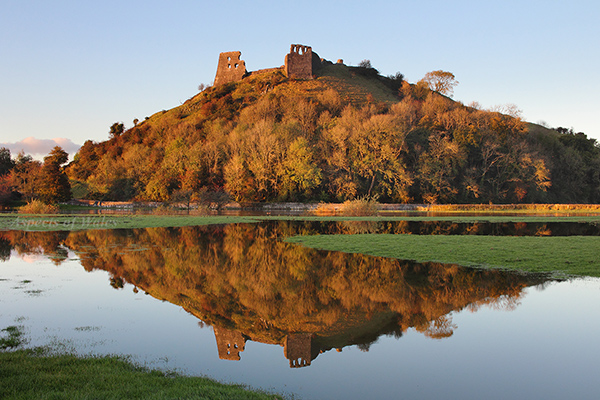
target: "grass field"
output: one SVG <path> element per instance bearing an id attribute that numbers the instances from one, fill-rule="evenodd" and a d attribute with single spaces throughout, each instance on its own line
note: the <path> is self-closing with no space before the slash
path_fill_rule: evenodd
<path id="1" fill-rule="evenodd" d="M 0 331 L 0 399 L 176 399 L 211 399 L 218 400 L 241 399 L 283 399 L 282 396 L 259 391 L 252 391 L 240 385 L 224 384 L 202 377 L 187 377 L 175 373 L 149 369 L 137 365 L 124 356 L 89 356 L 85 357 L 54 350 L 49 347 L 40 347 L 29 349 L 22 348 L 27 341 L 21 326 L 10 326 Z"/>
<path id="2" fill-rule="evenodd" d="M 175 215 L 137 215 L 133 214 L 119 215 L 96 215 L 76 214 L 70 215 L 64 214 L 46 215 L 0 214 L 0 230 L 52 231 L 65 231 L 95 229 L 125 229 L 159 227 L 175 227 L 235 223 L 253 223 L 259 221 L 252 217 Z"/>
<path id="3" fill-rule="evenodd" d="M 573 215 L 555 216 L 530 214 L 524 215 L 455 215 L 433 216 L 387 216 L 371 217 L 323 216 L 217 216 L 195 215 L 147 215 L 125 214 L 121 215 L 73 214 L 40 215 L 12 214 L 0 214 L 0 230 L 55 231 L 64 231 L 90 229 L 113 229 L 159 227 L 173 227 L 237 223 L 254 223 L 262 221 L 277 220 L 312 221 L 440 221 L 463 222 L 577 222 L 600 223 L 600 215 Z"/>
<path id="4" fill-rule="evenodd" d="M 471 267 L 494 268 L 530 272 L 550 273 L 557 276 L 585 276 L 600 277 L 600 259 L 597 254 L 600 247 L 600 237 L 590 236 L 546 237 L 485 236 L 475 235 L 426 235 L 359 234 L 357 235 L 334 235 L 300 236 L 284 239 L 288 242 L 301 244 L 308 247 L 320 249 L 363 254 L 424 262 L 430 261 Z"/>
<path id="5" fill-rule="evenodd" d="M 136 366 L 126 358 L 118 356 L 88 357 L 80 357 L 68 354 L 46 355 L 44 349 L 30 349 L 5 352 L 0 352 L 0 398 L 5 399 L 171 399 L 211 399 L 220 400 L 243 399 L 282 399 L 282 396 L 249 390 L 241 386 L 224 384 L 203 377 L 187 377 L 172 373 L 167 373 Z"/>

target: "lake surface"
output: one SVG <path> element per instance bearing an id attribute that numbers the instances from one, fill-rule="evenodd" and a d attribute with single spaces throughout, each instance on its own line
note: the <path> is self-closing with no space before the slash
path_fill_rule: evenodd
<path id="1" fill-rule="evenodd" d="M 66 232 L 0 232 L 0 329 L 10 325 L 24 325 L 31 346 L 51 344 L 86 354 L 129 354 L 137 363 L 273 390 L 304 399 L 421 398 L 500 399 L 529 398 L 562 399 L 596 399 L 600 390 L 600 345 L 600 279 L 556 281 L 543 276 L 463 268 L 458 266 L 397 260 L 308 249 L 280 241 L 285 237 L 298 234 L 375 232 L 433 234 L 597 235 L 598 226 L 581 224 L 340 223 L 306 223 L 281 221 L 256 224 L 234 224 L 222 226 Z"/>

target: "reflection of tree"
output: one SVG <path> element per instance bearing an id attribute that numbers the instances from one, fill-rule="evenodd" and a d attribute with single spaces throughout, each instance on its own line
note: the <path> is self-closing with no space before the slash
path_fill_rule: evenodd
<path id="1" fill-rule="evenodd" d="M 36 232 L 14 231 L 7 231 L 0 234 L 0 251 L 1 252 L 0 258 L 4 261 L 9 260 L 12 248 L 20 255 L 30 254 L 43 255 L 47 256 L 57 265 L 63 262 L 68 256 L 68 251 L 63 244 L 69 233 L 67 232 Z"/>
<path id="2" fill-rule="evenodd" d="M 10 258 L 12 247 L 10 240 L 2 233 L 0 233 L 0 261 L 8 261 Z"/>
<path id="3" fill-rule="evenodd" d="M 300 344 L 289 348 L 303 349 L 302 357 L 295 357 L 297 350 L 289 358 L 297 365 L 306 365 L 322 351 L 358 343 L 366 349 L 382 334 L 400 335 L 410 327 L 433 338 L 450 337 L 455 327 L 448 313 L 468 307 L 475 309 L 483 305 L 499 307 L 517 302 L 523 287 L 540 282 L 533 277 L 430 263 L 423 264 L 351 254 L 318 251 L 282 242 L 280 238 L 292 234 L 307 233 L 310 226 L 284 222 L 251 225 L 227 225 L 222 227 L 157 228 L 128 231 L 92 231 L 72 233 L 65 242 L 68 247 L 80 253 L 86 270 L 103 269 L 160 299 L 180 305 L 200 319 L 217 327 L 216 332 L 233 331 L 253 340 L 284 345 L 295 337 Z M 334 228 L 319 226 L 320 229 L 349 229 L 345 223 Z M 312 342 L 308 347 L 299 337 Z M 311 356 L 309 360 L 306 352 L 309 347 Z"/>
<path id="4" fill-rule="evenodd" d="M 125 283 L 123 279 L 119 277 L 111 277 L 110 280 L 110 286 L 116 289 L 120 289 L 124 288 Z"/>
<path id="5" fill-rule="evenodd" d="M 347 223 L 297 223 L 282 221 L 260 224 L 210 227 L 156 228 L 129 230 L 102 230 L 46 234 L 49 244 L 61 243 L 78 253 L 85 270 L 103 269 L 111 274 L 111 286 L 122 287 L 127 282 L 159 299 L 179 305 L 203 321 L 214 326 L 220 358 L 238 359 L 247 339 L 281 345 L 292 366 L 307 366 L 321 352 L 354 344 L 365 350 L 383 334 L 399 337 L 410 327 L 432 338 L 444 338 L 452 335 L 455 328 L 450 313 L 466 308 L 475 310 L 484 305 L 510 309 L 516 305 L 524 287 L 542 282 L 540 278 L 494 271 L 470 269 L 433 263 L 424 264 L 352 254 L 320 251 L 282 242 L 281 237 L 318 232 L 331 233 L 354 233 L 365 229 L 400 232 L 412 229 L 406 221 L 397 224 L 387 223 L 354 227 Z M 40 237 L 28 233 L 23 243 L 45 242 Z M 454 224 L 448 224 L 440 230 L 456 229 Z"/>

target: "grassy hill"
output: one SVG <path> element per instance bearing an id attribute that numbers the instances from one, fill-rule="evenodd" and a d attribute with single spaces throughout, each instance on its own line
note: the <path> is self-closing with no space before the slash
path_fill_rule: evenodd
<path id="1" fill-rule="evenodd" d="M 281 68 L 252 72 L 240 81 L 208 88 L 173 109 L 157 112 L 124 132 L 116 130 L 109 140 L 101 143 L 86 142 L 67 169 L 68 176 L 77 184 L 78 194 L 101 200 L 193 200 L 206 201 L 227 196 L 239 201 L 341 201 L 362 196 L 377 196 L 383 201 L 406 202 L 594 202 L 600 200 L 600 152 L 595 142 L 582 134 L 547 129 L 501 113 L 469 108 L 421 85 L 411 85 L 397 77 L 383 77 L 374 69 L 326 62 L 311 81 L 288 79 Z"/>

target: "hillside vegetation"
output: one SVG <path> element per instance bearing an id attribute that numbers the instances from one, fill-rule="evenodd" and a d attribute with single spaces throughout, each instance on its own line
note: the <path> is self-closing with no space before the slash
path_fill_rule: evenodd
<path id="1" fill-rule="evenodd" d="M 278 69 L 254 72 L 241 81 L 208 88 L 178 107 L 156 113 L 129 129 L 111 129 L 111 139 L 102 143 L 86 142 L 66 170 L 75 187 L 89 198 L 108 200 L 152 200 L 157 201 L 201 199 L 226 193 L 239 202 L 280 201 L 342 201 L 363 196 L 378 196 L 380 201 L 430 203 L 598 202 L 600 198 L 600 150 L 593 139 L 564 129 L 553 130 L 524 122 L 515 115 L 511 116 L 466 106 L 431 90 L 421 82 L 412 86 L 398 77 L 381 77 L 374 68 L 327 64 L 314 80 L 290 80 Z"/>

